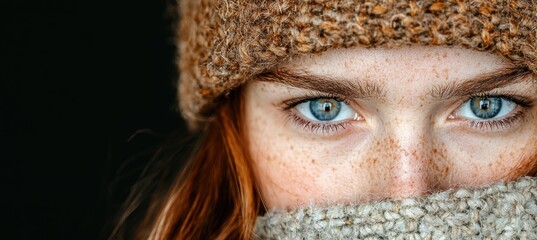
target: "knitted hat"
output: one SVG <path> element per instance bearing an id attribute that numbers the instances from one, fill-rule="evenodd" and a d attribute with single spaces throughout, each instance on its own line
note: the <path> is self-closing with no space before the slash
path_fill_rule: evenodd
<path id="1" fill-rule="evenodd" d="M 318 53 L 334 48 L 367 47 L 395 47 L 409 45 L 458 45 L 471 49 L 490 52 L 506 57 L 516 65 L 525 66 L 537 74 L 537 0 L 321 0 L 183 0 L 180 5 L 181 22 L 178 29 L 180 82 L 179 86 L 180 110 L 193 130 L 209 119 L 219 98 L 253 77 L 270 69 L 297 54 Z"/>

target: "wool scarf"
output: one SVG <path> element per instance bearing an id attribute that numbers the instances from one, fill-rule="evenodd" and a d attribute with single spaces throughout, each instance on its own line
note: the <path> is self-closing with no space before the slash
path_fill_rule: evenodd
<path id="1" fill-rule="evenodd" d="M 436 193 L 429 196 L 396 200 L 386 200 L 364 204 L 337 205 L 325 207 L 313 206 L 286 211 L 278 210 L 269 211 L 266 215 L 257 218 L 255 233 L 252 239 L 537 239 L 537 178 L 523 177 L 518 180 L 507 183 L 502 182 L 475 189 L 462 189 L 452 190 Z"/>

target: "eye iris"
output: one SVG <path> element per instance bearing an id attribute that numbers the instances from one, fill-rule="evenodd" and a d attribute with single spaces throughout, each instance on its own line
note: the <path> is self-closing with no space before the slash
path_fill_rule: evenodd
<path id="1" fill-rule="evenodd" d="M 310 110 L 311 112 L 314 117 L 321 121 L 329 121 L 334 119 L 339 113 L 341 109 L 341 102 L 338 101 L 334 99 L 316 99 L 318 100 L 314 100 L 310 101 Z"/>
<path id="2" fill-rule="evenodd" d="M 502 99 L 498 97 L 488 98 L 479 97 L 475 97 L 470 100 L 470 106 L 472 111 L 477 117 L 485 119 L 493 118 L 494 117 L 500 113 L 502 106 Z"/>

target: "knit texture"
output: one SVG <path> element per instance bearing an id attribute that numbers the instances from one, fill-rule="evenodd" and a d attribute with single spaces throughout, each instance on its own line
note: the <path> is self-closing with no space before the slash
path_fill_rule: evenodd
<path id="1" fill-rule="evenodd" d="M 258 74 L 262 73 L 298 54 L 319 53 L 332 48 L 368 47 L 395 47 L 407 45 L 458 45 L 471 49 L 489 52 L 504 56 L 517 65 L 523 65 L 537 73 L 537 0 L 382 0 L 203 0 L 183 0 L 180 5 L 181 22 L 178 29 L 180 83 L 179 90 L 181 112 L 192 129 L 196 129 L 213 115 L 215 105 L 220 97 L 248 81 Z"/>
<path id="2" fill-rule="evenodd" d="M 507 184 L 499 183 L 474 190 L 462 189 L 437 193 L 425 198 L 415 198 L 400 200 L 381 201 L 369 204 L 347 205 L 340 205 L 328 207 L 311 207 L 284 212 L 271 212 L 257 219 L 254 239 L 436 239 L 537 239 L 537 179 L 526 177 Z"/>

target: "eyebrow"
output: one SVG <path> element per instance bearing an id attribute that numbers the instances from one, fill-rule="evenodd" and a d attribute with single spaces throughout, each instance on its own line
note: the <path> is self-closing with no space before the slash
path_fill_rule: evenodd
<path id="1" fill-rule="evenodd" d="M 258 79 L 262 81 L 275 82 L 287 85 L 294 87 L 328 93 L 332 93 L 352 98 L 360 98 L 364 99 L 377 98 L 383 98 L 385 94 L 382 87 L 375 83 L 354 81 L 340 80 L 326 76 L 317 76 L 308 74 L 302 71 L 298 72 L 294 72 L 284 69 L 279 69 L 271 72 L 264 73 L 258 76 Z"/>
<path id="2" fill-rule="evenodd" d="M 465 96 L 490 91 L 502 87 L 530 80 L 529 76 L 533 73 L 528 67 L 507 67 L 489 73 L 485 73 L 472 78 L 472 79 L 455 82 L 443 85 L 436 85 L 429 91 L 429 95 L 437 99 L 447 99 L 458 96 Z"/>
<path id="3" fill-rule="evenodd" d="M 259 80 L 263 81 L 280 83 L 294 87 L 304 89 L 327 93 L 337 94 L 351 98 L 372 99 L 380 99 L 385 97 L 386 93 L 381 85 L 366 81 L 353 81 L 337 79 L 326 76 L 318 76 L 310 74 L 304 71 L 293 71 L 285 69 L 278 69 L 273 71 L 264 73 L 258 76 Z M 494 89 L 529 80 L 528 76 L 534 74 L 528 67 L 513 67 L 511 66 L 488 73 L 481 74 L 477 76 L 467 80 L 458 81 L 443 85 L 435 85 L 428 91 L 428 95 L 436 99 L 449 99 L 458 96 L 466 96 L 478 93 L 486 92 Z M 536 83 L 537 79 L 533 79 Z"/>

